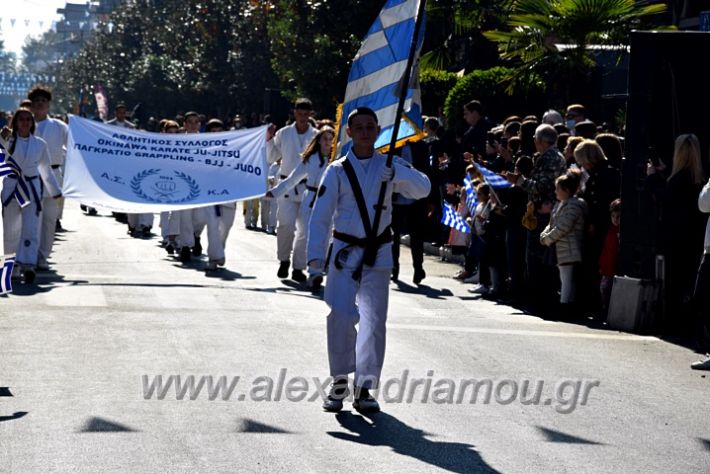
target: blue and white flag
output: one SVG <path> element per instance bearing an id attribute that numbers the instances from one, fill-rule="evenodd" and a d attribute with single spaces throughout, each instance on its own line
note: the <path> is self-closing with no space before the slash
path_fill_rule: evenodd
<path id="1" fill-rule="evenodd" d="M 447 202 L 444 202 L 443 217 L 442 215 L 441 223 L 449 227 L 451 227 L 461 232 L 466 233 L 470 233 L 471 231 L 470 227 L 452 205 Z"/>
<path id="2" fill-rule="evenodd" d="M 477 199 L 477 193 L 471 180 L 467 174 L 464 179 L 464 187 L 466 195 L 466 205 L 468 210 L 471 215 L 475 215 L 475 210 L 478 202 Z"/>
<path id="3" fill-rule="evenodd" d="M 13 195 L 21 208 L 29 205 L 31 200 L 29 187 L 22 174 L 20 166 L 12 157 L 7 155 L 1 144 L 0 147 L 0 178 L 7 177 L 14 178 L 17 184 Z"/>
<path id="4" fill-rule="evenodd" d="M 387 0 L 379 15 L 369 30 L 358 52 L 353 60 L 340 116 L 338 135 L 338 156 L 346 155 L 352 144 L 346 132 L 347 117 L 356 107 L 368 107 L 376 112 L 381 132 L 374 146 L 381 152 L 386 152 L 389 147 L 394 127 L 402 84 L 414 35 L 415 25 L 420 0 Z M 422 127 L 421 102 L 417 63 L 424 36 L 424 23 L 422 23 L 417 40 L 416 55 L 397 138 L 397 146 L 401 146 L 406 140 L 413 141 L 423 137 Z"/>
<path id="5" fill-rule="evenodd" d="M 476 163 L 475 165 L 479 170 L 483 176 L 486 183 L 494 189 L 502 189 L 511 187 L 512 185 L 507 179 L 488 169 L 484 166 L 480 164 Z"/>
<path id="6" fill-rule="evenodd" d="M 0 295 L 12 292 L 11 277 L 15 261 L 15 256 L 6 256 L 4 257 L 0 256 Z"/>
<path id="7" fill-rule="evenodd" d="M 201 134 L 162 134 L 126 129 L 71 115 L 69 122 L 66 167 L 63 185 L 63 194 L 66 198 L 75 199 L 88 206 L 115 212 L 146 213 L 185 209 L 232 202 L 259 197 L 266 192 L 268 167 L 266 161 L 266 126 L 226 132 Z"/>

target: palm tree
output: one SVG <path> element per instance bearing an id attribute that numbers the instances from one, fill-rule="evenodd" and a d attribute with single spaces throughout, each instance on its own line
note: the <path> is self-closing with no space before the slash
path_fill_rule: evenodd
<path id="1" fill-rule="evenodd" d="M 664 13 L 666 4 L 650 4 L 646 1 L 622 0 L 518 0 L 513 2 L 511 14 L 507 23 L 508 31 L 495 30 L 484 33 L 487 38 L 497 43 L 502 59 L 511 60 L 515 65 L 515 71 L 510 78 L 510 83 L 527 80 L 535 73 L 543 78 L 549 87 L 568 103 L 573 97 L 575 90 L 587 90 L 589 76 L 596 63 L 587 47 L 594 45 L 623 46 L 627 44 L 629 31 L 646 25 L 641 22 L 648 16 Z"/>

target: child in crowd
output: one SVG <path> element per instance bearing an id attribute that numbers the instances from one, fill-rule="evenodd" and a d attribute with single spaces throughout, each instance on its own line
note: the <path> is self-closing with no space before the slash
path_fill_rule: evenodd
<path id="1" fill-rule="evenodd" d="M 585 217 L 587 210 L 586 202 L 576 196 L 580 183 L 581 173 L 576 170 L 571 170 L 557 178 L 555 191 L 558 202 L 554 207 L 551 216 L 550 222 L 540 235 L 540 242 L 547 246 L 555 245 L 557 262 L 561 283 L 560 305 L 561 316 L 566 317 L 571 316 L 575 299 L 575 270 L 582 261 L 582 245 Z"/>
<path id="2" fill-rule="evenodd" d="M 613 280 L 616 270 L 620 243 L 619 240 L 619 230 L 621 211 L 621 199 L 615 199 L 610 205 L 611 224 L 607 232 L 600 257 L 599 266 L 601 278 L 600 287 L 600 291 L 602 299 L 602 309 L 604 315 L 608 310 L 612 288 Z"/>
<path id="3" fill-rule="evenodd" d="M 440 256 L 443 261 L 452 260 L 454 255 L 461 255 L 465 253 L 469 245 L 469 234 L 460 231 L 454 228 L 450 228 L 449 235 L 446 244 L 440 250 Z M 447 196 L 458 196 L 458 201 L 456 208 L 457 213 L 465 220 L 469 214 L 466 205 L 466 193 L 453 184 L 447 182 Z"/>

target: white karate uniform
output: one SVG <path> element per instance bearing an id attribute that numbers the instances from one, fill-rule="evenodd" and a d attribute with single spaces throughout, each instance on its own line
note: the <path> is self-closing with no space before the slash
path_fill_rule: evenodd
<path id="1" fill-rule="evenodd" d="M 62 121 L 48 117 L 36 123 L 35 136 L 43 139 L 46 143 L 48 148 L 51 168 L 59 185 L 63 185 L 63 172 L 66 154 L 66 146 L 68 134 L 68 126 Z M 57 221 L 60 217 L 64 201 L 63 199 L 55 199 L 46 192 L 42 201 L 39 259 L 41 263 L 46 263 L 52 251 Z"/>
<path id="2" fill-rule="evenodd" d="M 207 253 L 210 262 L 214 262 L 220 265 L 224 265 L 226 257 L 225 252 L 226 243 L 230 231 L 235 219 L 237 203 L 230 203 L 211 206 L 203 208 L 207 217 L 207 232 L 208 244 Z"/>
<path id="3" fill-rule="evenodd" d="M 1 196 L 3 206 L 4 250 L 7 254 L 16 253 L 16 262 L 25 267 L 33 268 L 37 265 L 39 253 L 39 238 L 41 213 L 40 209 L 43 195 L 54 196 L 61 194 L 61 189 L 51 168 L 49 154 L 46 142 L 32 134 L 27 139 L 19 138 L 12 156 L 18 164 L 27 183 L 30 188 L 31 204 L 21 209 L 12 194 L 17 187 L 17 179 L 6 177 Z M 10 142 L 0 139 L 8 154 L 11 148 Z"/>
<path id="4" fill-rule="evenodd" d="M 328 349 L 330 374 L 335 377 L 355 372 L 355 385 L 367 388 L 377 388 L 384 360 L 386 325 L 389 289 L 389 278 L 393 262 L 391 242 L 379 246 L 374 266 L 364 266 L 360 282 L 353 279 L 353 274 L 364 257 L 364 248 L 350 245 L 334 238 L 325 291 L 325 301 L 331 309 L 327 319 Z M 332 227 L 339 232 L 358 238 L 364 238 L 366 234 L 354 195 L 343 166 L 345 159 L 352 164 L 361 187 L 371 223 L 373 224 L 386 156 L 376 153 L 368 160 L 359 160 L 351 151 L 348 155 L 332 163 L 326 170 L 322 179 L 310 220 L 308 239 L 308 260 L 325 260 Z M 392 197 L 393 191 L 414 199 L 426 197 L 430 189 L 430 183 L 427 177 L 396 157 L 393 163 L 394 175 L 387 185 L 381 218 L 376 234 L 381 235 L 391 223 Z M 340 269 L 334 262 L 338 258 Z M 354 328 L 359 322 L 359 332 Z"/>
<path id="5" fill-rule="evenodd" d="M 280 198 L 293 189 L 295 185 L 306 179 L 305 190 L 298 211 L 298 215 L 296 221 L 303 224 L 304 232 L 296 232 L 293 254 L 294 268 L 298 268 L 295 262 L 307 262 L 306 257 L 306 246 L 308 230 L 308 225 L 312 209 L 317 193 L 317 187 L 324 172 L 328 164 L 328 157 L 324 158 L 322 165 L 319 155 L 317 154 L 310 157 L 307 162 L 301 161 L 286 178 L 279 182 L 271 191 L 275 198 Z"/>
<path id="6" fill-rule="evenodd" d="M 267 232 L 273 233 L 275 231 L 277 220 L 276 215 L 278 207 L 276 200 L 264 197 L 261 197 L 261 215 L 262 229 Z M 270 165 L 267 180 L 267 189 L 271 190 L 275 186 L 271 183 L 275 183 L 278 179 L 280 171 L 280 164 L 275 162 Z"/>
<path id="7" fill-rule="evenodd" d="M 299 210 L 305 188 L 303 184 L 299 184 L 289 190 L 277 200 L 278 205 L 277 216 L 278 225 L 277 230 L 277 257 L 280 262 L 292 260 L 291 255 L 293 250 L 293 269 L 304 270 L 306 266 L 304 246 L 306 227 L 307 223 L 299 220 Z M 298 134 L 295 123 L 277 131 L 273 139 L 267 142 L 269 163 L 274 163 L 281 157 L 281 163 L 280 178 L 284 179 L 296 168 L 301 160 L 301 153 L 318 131 L 310 125 L 304 134 Z M 296 234 L 296 248 L 294 248 L 294 238 Z"/>

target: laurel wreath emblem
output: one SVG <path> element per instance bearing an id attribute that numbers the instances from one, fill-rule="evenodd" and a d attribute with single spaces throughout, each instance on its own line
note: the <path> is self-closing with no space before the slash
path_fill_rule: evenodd
<path id="1" fill-rule="evenodd" d="M 150 202 L 159 203 L 165 203 L 165 201 L 149 196 L 144 193 L 141 185 L 144 179 L 150 176 L 160 173 L 161 169 L 146 169 L 134 176 L 130 182 L 130 186 L 133 192 L 140 198 Z M 178 200 L 167 201 L 167 203 L 175 204 L 188 202 L 198 197 L 200 193 L 200 188 L 196 181 L 190 176 L 182 172 L 177 171 L 173 171 L 174 174 L 188 185 L 190 192 L 188 196 Z"/>

